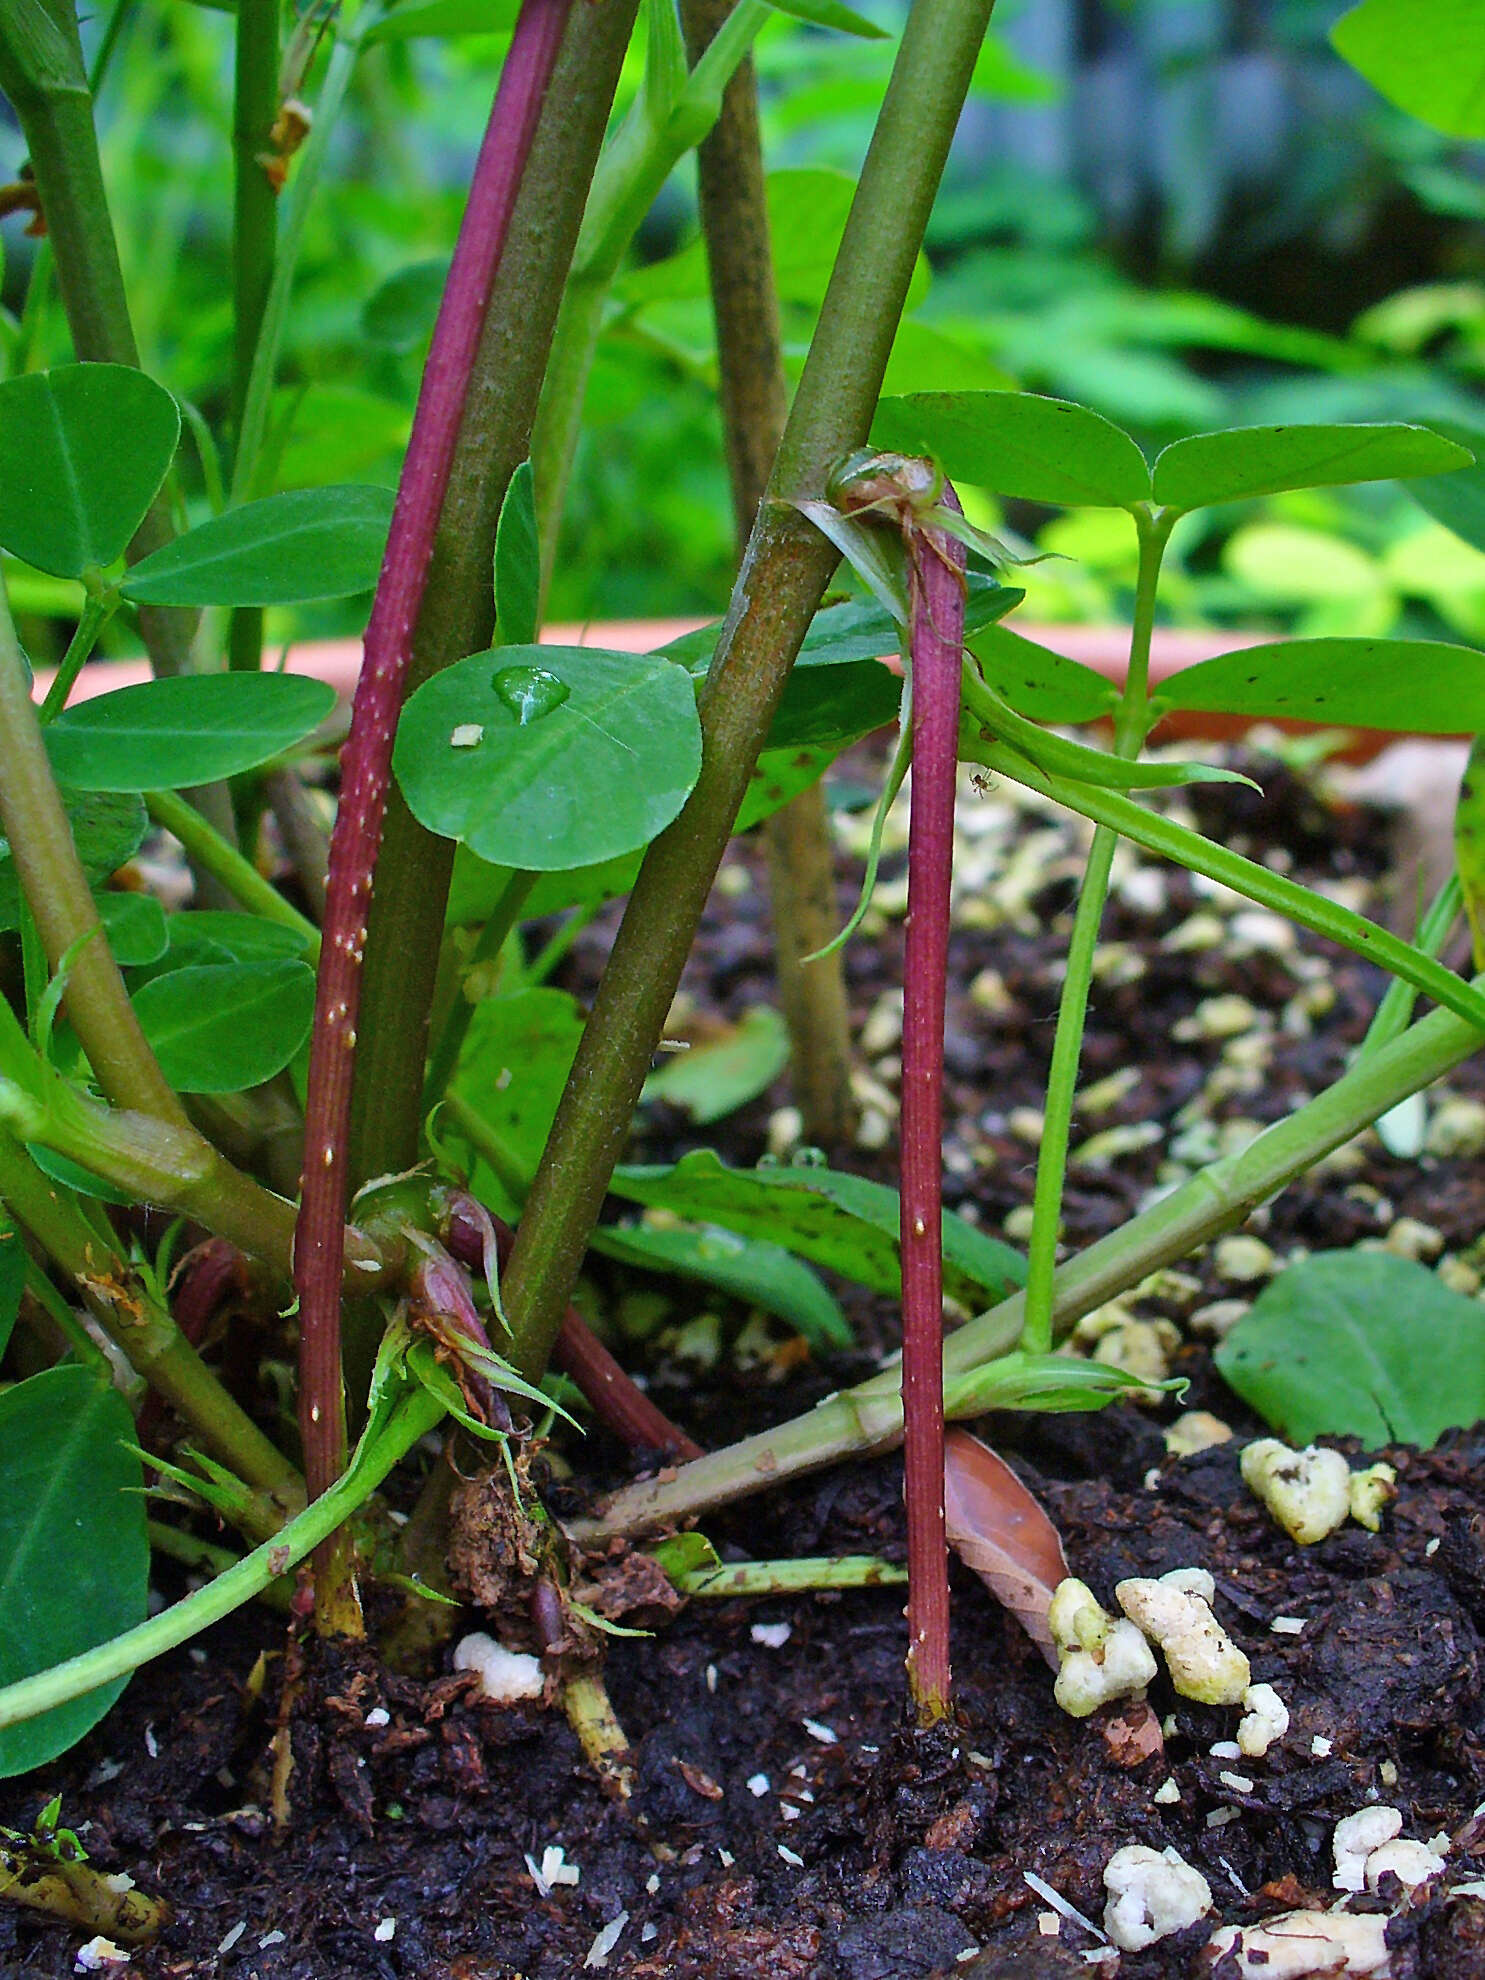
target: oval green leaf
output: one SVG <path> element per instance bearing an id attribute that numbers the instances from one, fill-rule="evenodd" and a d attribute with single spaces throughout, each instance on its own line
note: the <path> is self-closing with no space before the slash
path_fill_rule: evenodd
<path id="1" fill-rule="evenodd" d="M 1156 700 L 1166 707 L 1314 721 L 1326 725 L 1441 734 L 1473 733 L 1485 730 L 1485 663 L 1478 651 L 1442 642 L 1335 637 L 1292 641 L 1241 650 L 1182 670 L 1163 681 Z"/>
<path id="2" fill-rule="evenodd" d="M 5 1452 L 5 1492 L 0 1497 L 0 1684 L 8 1684 L 84 1652 L 142 1622 L 147 1614 L 149 1558 L 140 1462 L 127 1448 L 135 1436 L 134 1420 L 120 1395 L 91 1368 L 65 1364 L 30 1377 L 0 1396 L 0 1446 Z M 124 1677 L 40 1716 L 0 1731 L 0 1776 L 11 1777 L 47 1763 L 75 1743 L 103 1716 L 128 1682 Z"/>
<path id="3" fill-rule="evenodd" d="M 95 900 L 111 952 L 120 967 L 141 967 L 157 961 L 166 951 L 168 940 L 165 915 L 161 903 L 149 894 L 107 891 L 96 895 Z"/>
<path id="4" fill-rule="evenodd" d="M 768 738 L 768 748 L 821 747 L 839 750 L 896 720 L 903 690 L 900 679 L 874 659 L 837 667 L 792 668 Z"/>
<path id="5" fill-rule="evenodd" d="M 40 570 L 73 579 L 92 567 L 106 567 L 120 557 L 159 490 L 178 443 L 181 416 L 170 394 L 139 370 L 114 364 L 77 364 L 14 378 L 0 385 L 0 546 Z"/>
<path id="6" fill-rule="evenodd" d="M 644 1085 L 643 1099 L 664 1101 L 688 1113 L 694 1122 L 702 1125 L 717 1120 L 765 1092 L 788 1064 L 790 1045 L 787 1027 L 777 1011 L 763 1003 L 749 1008 L 737 1023 L 685 1051 L 666 1057 Z"/>
<path id="7" fill-rule="evenodd" d="M 1081 724 L 1107 716 L 1119 700 L 1117 689 L 1098 672 L 1000 626 L 992 626 L 966 641 L 979 664 L 984 680 L 1021 714 L 1042 723 Z"/>
<path id="8" fill-rule="evenodd" d="M 871 429 L 874 444 L 934 458 L 952 480 L 962 480 L 1012 497 L 1062 506 L 1128 507 L 1151 498 L 1151 472 L 1140 449 L 1126 433 L 1098 414 L 1072 402 L 1021 392 L 922 393 L 881 400 Z"/>
<path id="9" fill-rule="evenodd" d="M 130 792 L 202 784 L 257 767 L 301 742 L 332 711 L 335 695 L 330 685 L 298 675 L 237 673 L 163 678 L 101 695 L 65 711 L 44 733 L 57 778 L 82 791 Z"/>
<path id="10" fill-rule="evenodd" d="M 308 1037 L 314 1008 L 314 974 L 304 963 L 287 959 L 256 963 L 187 966 L 153 977 L 132 998 L 135 1012 L 168 1082 L 182 1093 L 232 1092 L 259 1085 L 286 1067 Z"/>
<path id="11" fill-rule="evenodd" d="M 404 709 L 394 749 L 394 768 L 409 808 L 428 830 L 464 843 L 491 863 L 546 872 L 591 864 L 646 844 L 676 816 L 694 783 L 700 764 L 700 735 L 692 683 L 684 670 L 659 657 L 571 647 L 496 648 L 447 668 L 419 689 Z"/>
<path id="12" fill-rule="evenodd" d="M 235 962 L 259 962 L 305 956 L 305 937 L 296 929 L 256 916 L 229 910 L 183 910 L 168 917 L 167 932 L 172 964 Z"/>
<path id="13" fill-rule="evenodd" d="M 1282 1435 L 1300 1445 L 1320 1436 L 1355 1436 L 1371 1448 L 1396 1441 L 1430 1448 L 1449 1427 L 1470 1427 L 1485 1417 L 1485 1313 L 1478 1302 L 1451 1290 L 1424 1266 L 1383 1252 L 1322 1252 L 1290 1266 L 1271 1282 L 1215 1352 L 1216 1364 L 1231 1387 Z"/>
<path id="14" fill-rule="evenodd" d="M 1363 0 L 1335 24 L 1330 37 L 1337 51 L 1388 101 L 1452 137 L 1485 139 L 1485 43 L 1478 0 Z"/>
<path id="15" fill-rule="evenodd" d="M 528 459 L 516 468 L 509 483 L 498 520 L 494 564 L 497 635 L 501 646 L 532 644 L 538 637 L 540 610 L 540 557 L 532 466 Z"/>
<path id="16" fill-rule="evenodd" d="M 1157 457 L 1152 478 L 1156 502 L 1184 510 L 1297 489 L 1441 474 L 1473 464 L 1470 452 L 1424 427 L 1391 422 L 1387 424 L 1259 426 L 1198 435 L 1173 443 Z"/>
<path id="17" fill-rule="evenodd" d="M 376 585 L 395 499 L 389 490 L 353 484 L 289 491 L 252 502 L 204 522 L 135 565 L 120 588 L 135 603 L 183 606 L 266 606 L 340 597 L 371 590 Z"/>

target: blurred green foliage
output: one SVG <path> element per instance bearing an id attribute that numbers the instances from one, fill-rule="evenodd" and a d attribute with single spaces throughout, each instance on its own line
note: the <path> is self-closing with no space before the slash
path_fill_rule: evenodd
<path id="1" fill-rule="evenodd" d="M 1088 403 L 1153 444 L 1231 422 L 1377 418 L 1442 419 L 1485 428 L 1485 147 L 1437 134 L 1386 103 L 1329 46 L 1335 0 L 1001 1 L 929 236 L 929 251 L 887 380 L 889 392 L 1019 384 Z M 436 296 L 505 37 L 446 31 L 511 10 L 409 3 L 361 61 L 305 242 L 273 414 L 269 487 L 395 481 Z M 730 583 L 731 531 L 713 390 L 715 358 L 689 161 L 657 201 L 612 298 L 593 376 L 549 610 L 557 621 L 717 610 Z M 200 415 L 192 430 L 224 440 L 229 352 L 231 14 L 179 0 L 137 0 L 100 96 L 105 164 L 145 366 Z M 1171 548 L 1165 609 L 1180 621 L 1272 624 L 1312 632 L 1485 633 L 1485 557 L 1387 486 L 1242 504 L 1187 519 Z M 780 14 L 756 43 L 788 358 L 797 375 L 895 42 L 828 34 Z M 1027 615 L 1097 620 L 1126 614 L 1133 574 L 1129 532 L 1096 513 L 1064 517 L 1015 506 L 1007 517 L 970 489 L 975 519 L 1019 531 L 1056 556 L 1026 569 Z M 0 371 L 34 368 L 70 356 L 59 306 L 26 304 L 37 245 L 14 219 L 4 226 Z M 11 588 L 38 660 L 59 650 L 76 588 L 16 570 Z M 364 599 L 270 612 L 269 640 L 358 631 Z M 186 447 L 181 499 L 198 519 L 210 509 L 213 476 Z M 15 128 L 0 121 L 0 184 L 24 162 Z M 863 11 L 889 31 L 902 16 L 894 0 L 868 0 Z M 643 61 L 632 51 L 619 110 L 637 88 Z"/>

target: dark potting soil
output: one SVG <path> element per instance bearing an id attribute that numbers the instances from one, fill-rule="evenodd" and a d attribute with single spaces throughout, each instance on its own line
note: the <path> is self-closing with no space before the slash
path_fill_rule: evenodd
<path id="1" fill-rule="evenodd" d="M 361 1651 L 313 1659 L 294 1729 L 291 1826 L 276 1834 L 265 1811 L 285 1625 L 254 1609 L 142 1672 L 81 1748 L 0 1792 L 0 1822 L 24 1831 L 55 1792 L 99 1868 L 127 1873 L 174 1908 L 163 1937 L 113 1973 L 248 1980 L 555 1980 L 592 1970 L 636 1980 L 904 1980 L 951 1973 L 992 1980 L 1113 1971 L 1131 1980 L 1205 1972 L 1211 1919 L 1142 1952 L 1090 1963 L 1099 1941 L 1044 1895 L 1101 1920 L 1104 1864 L 1125 1843 L 1172 1847 L 1209 1880 L 1216 1918 L 1235 1923 L 1331 1902 L 1331 1831 L 1373 1801 L 1401 1810 L 1408 1837 L 1454 1836 L 1448 1872 L 1420 1904 L 1361 1898 L 1353 1908 L 1392 1911 L 1390 1972 L 1401 1980 L 1485 1976 L 1485 1883 L 1451 1896 L 1485 1867 L 1484 1510 L 1477 1484 L 1485 1433 L 1453 1433 L 1431 1453 L 1393 1449 L 1400 1491 L 1376 1535 L 1352 1524 L 1310 1549 L 1289 1542 L 1240 1483 L 1235 1443 L 1172 1459 L 1162 1433 L 1180 1406 L 1212 1409 L 1243 1438 L 1260 1430 L 1212 1369 L 1210 1305 L 1256 1293 L 1212 1252 L 1131 1307 L 1175 1323 L 1171 1368 L 1192 1383 L 1185 1404 L 979 1425 L 1039 1491 L 1062 1532 L 1071 1566 L 1107 1602 L 1117 1579 L 1195 1564 L 1215 1576 L 1218 1617 L 1290 1709 L 1289 1732 L 1260 1759 L 1222 1757 L 1238 1715 L 1151 1689 L 1164 1737 L 1153 1753 L 1126 1707 L 1076 1723 L 1056 1708 L 1044 1662 L 972 1575 L 954 1567 L 955 1723 L 929 1736 L 904 1727 L 901 1589 L 692 1605 L 653 1638 L 612 1641 L 607 1686 L 633 1748 L 635 1791 L 626 1805 L 606 1798 L 560 1714 L 477 1703 L 469 1677 L 398 1677 Z M 1294 943 L 1229 900 L 1131 860 L 1119 869 L 1089 1022 L 1084 1085 L 1132 1068 L 1077 1136 L 1158 1122 L 1159 1137 L 1072 1165 L 1066 1222 L 1073 1245 L 1102 1235 L 1206 1141 L 1279 1117 L 1341 1070 L 1382 988 L 1376 972 L 1305 937 Z M 966 891 L 952 950 L 946 1161 L 949 1203 L 993 1232 L 1029 1198 L 1035 1153 L 1025 1112 L 1040 1105 L 1076 863 L 1070 830 L 994 791 L 961 819 L 963 870 L 1021 863 L 997 907 Z M 1400 1160 L 1369 1135 L 1328 1171 L 1291 1188 L 1253 1226 L 1278 1255 L 1381 1239 L 1411 1217 L 1465 1285 L 1485 1219 L 1485 1178 L 1478 1158 L 1433 1154 Z M 792 1414 L 867 1371 L 894 1342 L 886 1303 L 854 1299 L 861 1350 L 825 1366 L 803 1360 L 780 1326 L 711 1367 L 672 1332 L 633 1350 L 661 1404 L 708 1446 Z M 724 1558 L 903 1552 L 899 1466 L 883 1459 L 840 1467 L 705 1521 Z M 1375 816 L 1334 808 L 1265 760 L 1265 795 L 1209 786 L 1184 801 L 1207 829 L 1304 877 L 1360 888 L 1386 871 L 1386 836 Z M 735 1016 L 770 993 L 764 896 L 755 853 L 743 850 L 720 887 L 684 988 L 701 1017 Z M 868 1027 L 878 1113 L 890 1113 L 901 891 L 888 861 L 885 930 L 848 955 L 855 1019 Z M 701 1135 L 668 1109 L 649 1113 L 639 1143 L 649 1160 L 703 1141 L 746 1163 L 789 1130 L 761 1100 Z M 69 1975 L 84 1935 L 0 1904 L 0 1975 Z M 623 1454 L 600 1435 L 567 1445 L 562 1504 L 625 1475 Z M 614 925 L 607 916 L 573 950 L 568 983 L 584 994 Z M 851 1167 L 889 1179 L 892 1147 L 869 1118 Z M 705 1306 L 740 1326 L 742 1315 L 669 1286 L 672 1329 Z M 1253 1021 L 1225 1035 L 1205 999 L 1248 998 Z M 613 1311 L 644 1281 L 631 1274 L 597 1285 Z M 1452 1095 L 1485 1094 L 1475 1065 L 1450 1078 Z"/>

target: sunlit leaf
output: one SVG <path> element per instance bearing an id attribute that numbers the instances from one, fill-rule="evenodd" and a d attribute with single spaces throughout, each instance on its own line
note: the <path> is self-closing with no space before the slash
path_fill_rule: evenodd
<path id="1" fill-rule="evenodd" d="M 389 490 L 353 484 L 288 491 L 236 508 L 200 524 L 135 565 L 122 585 L 123 594 L 138 603 L 187 606 L 266 606 L 340 597 L 371 590 L 377 581 L 395 499 Z"/>
<path id="2" fill-rule="evenodd" d="M 1338 52 L 1390 102 L 1452 137 L 1485 139 L 1485 41 L 1477 0 L 1362 0 L 1332 28 L 1331 39 Z"/>
<path id="3" fill-rule="evenodd" d="M 1151 499 L 1151 472 L 1141 451 L 1126 433 L 1098 414 L 1072 402 L 1023 392 L 920 393 L 881 401 L 872 424 L 872 440 L 878 445 L 934 458 L 952 481 L 962 480 L 1007 496 L 1065 506 L 1126 506 Z"/>
<path id="4" fill-rule="evenodd" d="M 1472 456 L 1463 448 L 1424 427 L 1400 424 L 1338 425 L 1248 427 L 1198 435 L 1173 443 L 1157 457 L 1153 472 L 1154 499 L 1160 504 L 1188 509 L 1296 489 L 1442 474 L 1472 465 Z"/>
<path id="5" fill-rule="evenodd" d="M 18 376 L 0 384 L 0 546 L 38 569 L 61 577 L 76 577 L 92 567 L 106 567 L 122 554 L 162 484 L 178 444 L 180 417 L 174 399 L 147 375 L 127 366 L 80 363 Z"/>
<path id="6" fill-rule="evenodd" d="M 501 647 L 446 668 L 421 687 L 403 710 L 394 753 L 395 772 L 413 815 L 431 832 L 461 841 L 489 862 L 544 872 L 585 866 L 644 845 L 672 820 L 687 797 L 700 766 L 700 734 L 691 682 L 683 670 L 656 656 L 614 653 L 590 647 Z"/>
<path id="7" fill-rule="evenodd" d="M 1329 725 L 1444 734 L 1485 731 L 1485 661 L 1472 649 L 1433 641 L 1335 638 L 1290 641 L 1246 649 L 1181 670 L 1161 683 L 1158 699 L 1164 706 L 1310 720 Z"/>
<path id="8" fill-rule="evenodd" d="M 276 757 L 312 733 L 334 706 L 334 690 L 328 684 L 299 675 L 256 673 L 164 677 L 94 697 L 67 709 L 44 733 L 55 775 L 75 789 L 119 793 L 204 783 L 250 769 Z"/>

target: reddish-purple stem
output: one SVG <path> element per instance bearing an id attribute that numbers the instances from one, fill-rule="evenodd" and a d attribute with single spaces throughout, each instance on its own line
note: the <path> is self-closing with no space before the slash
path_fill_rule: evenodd
<path id="1" fill-rule="evenodd" d="M 942 1331 L 941 1176 L 943 1044 L 965 593 L 963 546 L 932 526 L 908 523 L 913 737 L 902 1048 L 900 1162 L 904 1449 L 908 1560 L 909 1683 L 922 1723 L 933 1722 L 948 1711 L 951 1685 L 945 1503 Z M 959 508 L 947 486 L 940 497 L 945 507 Z"/>
<path id="2" fill-rule="evenodd" d="M 394 734 L 401 704 L 412 630 L 417 618 L 481 327 L 537 121 L 572 0 L 523 0 L 478 161 L 428 357 L 370 622 L 348 739 L 342 755 L 340 804 L 331 844 L 306 1113 L 305 1175 L 295 1243 L 294 1274 L 300 1312 L 300 1414 L 309 1497 L 323 1493 L 345 1469 L 346 1439 L 340 1358 L 340 1298 L 344 1256 L 345 1160 L 363 951 L 375 863 L 381 837 Z"/>

